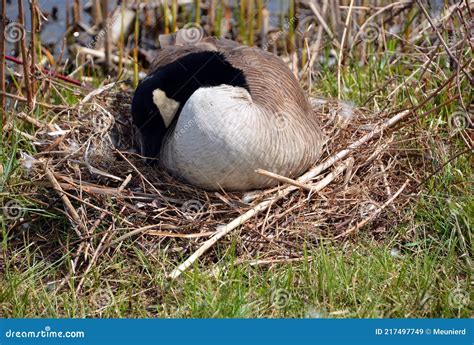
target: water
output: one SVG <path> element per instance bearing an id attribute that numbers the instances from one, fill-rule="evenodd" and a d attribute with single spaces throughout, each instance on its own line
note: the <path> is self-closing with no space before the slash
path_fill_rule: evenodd
<path id="1" fill-rule="evenodd" d="M 47 21 L 43 20 L 41 22 L 41 40 L 43 45 L 52 49 L 55 55 L 59 54 L 66 29 L 66 1 L 62 0 L 39 0 L 38 3 L 40 9 L 44 16 L 47 17 Z M 7 17 L 10 22 L 14 22 L 17 21 L 18 15 L 18 7 L 17 0 L 11 0 L 7 5 Z M 31 32 L 31 20 L 28 0 L 23 0 L 25 19 L 25 28 L 24 33 L 28 36 Z M 15 56 L 18 55 L 17 49 L 11 41 L 7 46 L 7 54 Z M 87 23 L 90 22 L 91 18 L 88 14 L 84 12 L 82 20 Z M 52 15 L 55 7 L 57 11 L 57 16 L 53 19 Z M 69 5 L 73 5 L 71 0 Z"/>
<path id="2" fill-rule="evenodd" d="M 73 0 L 65 1 L 67 0 L 38 0 L 38 5 L 42 12 L 49 20 L 42 22 L 41 40 L 44 46 L 49 47 L 57 57 L 60 52 L 66 28 L 66 4 L 69 3 L 70 8 L 73 4 Z M 289 0 L 268 0 L 266 5 L 271 14 L 271 24 L 277 26 L 280 20 L 280 14 L 288 12 Z M 18 7 L 17 0 L 10 0 L 7 4 L 7 18 L 11 21 L 17 21 L 18 15 Z M 25 12 L 25 33 L 28 34 L 31 32 L 31 20 L 28 0 L 23 0 Z M 7 46 L 7 54 L 15 56 L 18 55 L 17 48 L 10 42 Z M 83 11 L 82 16 L 82 21 L 87 24 L 91 24 L 91 18 L 89 14 Z M 108 0 L 111 8 L 116 6 L 116 2 L 112 0 Z M 57 10 L 56 18 L 52 18 L 52 14 L 55 9 Z M 87 2 L 87 0 L 82 0 L 83 7 Z M 231 0 L 227 3 L 238 2 Z"/>

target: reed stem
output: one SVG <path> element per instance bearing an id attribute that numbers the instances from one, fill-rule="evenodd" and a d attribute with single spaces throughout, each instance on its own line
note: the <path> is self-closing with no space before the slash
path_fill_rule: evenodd
<path id="1" fill-rule="evenodd" d="M 264 0 L 257 0 L 257 32 L 261 32 L 262 28 L 263 12 L 264 4 Z"/>
<path id="2" fill-rule="evenodd" d="M 37 34 L 39 30 L 38 25 L 38 19 L 37 15 L 36 4 L 37 0 L 30 0 L 30 6 L 31 24 L 32 28 L 30 38 L 31 42 L 30 43 L 31 67 L 31 70 L 34 71 L 36 70 L 37 56 L 36 52 L 37 46 Z M 37 83 L 34 78 L 32 81 L 32 94 L 36 94 L 37 87 Z"/>
<path id="3" fill-rule="evenodd" d="M 125 6 L 125 1 L 122 1 L 121 6 L 121 15 L 120 30 L 120 34 L 118 46 L 119 52 L 118 71 L 118 75 L 121 76 L 123 68 L 123 63 L 124 43 L 124 35 L 125 37 L 124 30 L 124 26 Z"/>
<path id="4" fill-rule="evenodd" d="M 5 38 L 3 34 L 1 34 L 0 41 L 0 89 L 1 93 L 0 98 L 0 105 L 2 113 L 1 120 L 3 121 L 0 125 L 0 131 L 6 123 L 6 97 L 4 96 L 5 88 Z M 5 32 L 6 8 L 6 0 L 1 0 L 2 2 L 0 26 L 0 34 Z"/>
<path id="5" fill-rule="evenodd" d="M 196 10 L 195 19 L 195 23 L 199 25 L 201 21 L 201 0 L 195 0 L 195 12 Z"/>
<path id="6" fill-rule="evenodd" d="M 223 23 L 222 21 L 224 13 L 224 5 L 222 2 L 218 2 L 220 3 L 216 6 L 216 12 L 214 24 L 214 34 L 215 36 L 220 38 L 223 36 L 222 33 L 222 27 Z"/>
<path id="7" fill-rule="evenodd" d="M 255 11 L 255 7 L 254 0 L 248 0 L 248 18 L 247 22 L 248 30 L 248 44 L 249 46 L 253 46 L 254 42 L 254 31 Z"/>
<path id="8" fill-rule="evenodd" d="M 24 78 L 27 100 L 28 108 L 28 112 L 33 109 L 33 95 L 31 87 L 30 72 L 30 63 L 28 58 L 28 54 L 26 44 L 26 38 L 23 33 L 20 42 L 20 48 L 23 62 Z M 25 32 L 24 17 L 24 9 L 22 0 L 18 0 L 18 22 L 21 29 Z"/>
<path id="9" fill-rule="evenodd" d="M 75 26 L 76 25 L 82 21 L 82 15 L 81 17 L 82 12 L 82 8 L 80 0 L 74 0 L 73 9 L 73 14 Z"/>
<path id="10" fill-rule="evenodd" d="M 177 28 L 177 21 L 178 5 L 177 0 L 172 0 L 172 25 L 171 30 L 173 33 L 176 32 Z"/>
<path id="11" fill-rule="evenodd" d="M 164 28 L 165 34 L 169 34 L 170 33 L 169 14 L 168 0 L 163 0 L 162 6 L 163 10 L 164 24 Z"/>
<path id="12" fill-rule="evenodd" d="M 242 41 L 242 43 L 246 44 L 247 42 L 245 32 L 245 21 L 246 15 L 245 17 L 246 0 L 242 0 L 240 1 L 239 18 L 239 35 Z"/>
<path id="13" fill-rule="evenodd" d="M 110 72 L 111 60 L 111 48 L 110 39 L 109 26 L 108 5 L 108 0 L 101 0 L 103 19 L 101 26 L 104 36 L 104 49 L 105 53 L 104 72 L 107 76 Z"/>
<path id="14" fill-rule="evenodd" d="M 134 28 L 134 42 L 133 57 L 134 69 L 133 82 L 133 86 L 135 89 L 138 85 L 138 55 L 139 33 L 139 10 L 138 1 L 136 1 L 137 6 L 136 11 L 135 21 Z"/>
<path id="15" fill-rule="evenodd" d="M 289 5 L 288 21 L 289 39 L 289 52 L 292 53 L 295 51 L 295 28 L 294 24 L 295 20 L 295 10 L 296 12 L 295 5 L 295 0 L 290 0 Z"/>

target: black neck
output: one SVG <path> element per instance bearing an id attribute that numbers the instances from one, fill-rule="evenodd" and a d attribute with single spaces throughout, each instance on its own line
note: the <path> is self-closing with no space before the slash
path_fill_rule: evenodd
<path id="1" fill-rule="evenodd" d="M 245 77 L 242 71 L 233 67 L 220 52 L 206 51 L 205 52 L 191 53 L 173 62 L 158 69 L 139 84 L 132 102 L 132 112 L 134 124 L 138 127 L 143 135 L 150 137 L 150 145 L 154 147 L 153 152 L 157 155 L 167 129 L 158 109 L 153 101 L 153 91 L 159 89 L 166 93 L 167 97 L 179 102 L 180 106 L 173 122 L 177 120 L 180 112 L 185 103 L 198 88 L 203 87 L 216 86 L 224 84 L 248 88 Z"/>

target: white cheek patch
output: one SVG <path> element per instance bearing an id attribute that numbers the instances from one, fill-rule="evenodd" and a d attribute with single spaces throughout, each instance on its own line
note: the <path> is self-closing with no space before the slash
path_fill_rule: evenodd
<path id="1" fill-rule="evenodd" d="M 162 117 L 166 127 L 169 127 L 180 105 L 180 103 L 174 100 L 167 97 L 165 92 L 159 89 L 153 90 L 153 102 L 158 108 Z"/>

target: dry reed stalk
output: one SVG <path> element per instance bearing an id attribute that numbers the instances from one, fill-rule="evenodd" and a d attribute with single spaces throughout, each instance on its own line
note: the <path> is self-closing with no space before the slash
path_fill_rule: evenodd
<path id="1" fill-rule="evenodd" d="M 65 15 L 65 26 L 64 31 L 67 32 L 69 31 L 71 26 L 70 13 L 70 5 L 69 0 L 66 0 Z"/>
<path id="2" fill-rule="evenodd" d="M 44 167 L 44 171 L 47 178 L 52 185 L 54 190 L 56 191 L 58 195 L 62 200 L 67 212 L 71 219 L 73 224 L 74 224 L 73 228 L 79 238 L 83 238 L 84 236 L 89 235 L 87 227 L 83 224 L 79 215 L 66 194 L 65 194 L 56 178 L 53 173 L 46 164 Z"/>
<path id="3" fill-rule="evenodd" d="M 92 14 L 93 20 L 96 25 L 102 23 L 103 19 L 103 15 L 102 14 L 100 0 L 92 0 Z"/>
<path id="4" fill-rule="evenodd" d="M 273 204 L 287 195 L 296 189 L 293 185 L 285 188 L 269 199 L 260 203 L 242 215 L 236 218 L 224 226 L 220 227 L 212 238 L 208 240 L 194 253 L 186 260 L 170 273 L 169 278 L 174 279 L 178 277 L 189 267 L 203 254 L 223 237 L 228 234 L 233 230 L 244 224 L 247 221 L 254 216 L 269 208 Z M 312 189 L 313 192 L 318 192 L 324 188 L 329 184 L 337 177 L 338 177 L 347 166 L 347 162 L 335 168 L 334 171 L 329 174 L 323 179 L 314 185 Z M 309 172 L 299 178 L 298 177 L 298 182 L 308 182 L 313 176 Z"/>
<path id="5" fill-rule="evenodd" d="M 108 0 L 101 0 L 103 19 L 101 26 L 104 36 L 104 47 L 105 55 L 104 68 L 104 72 L 107 76 L 110 72 L 111 64 L 111 49 L 109 21 L 110 21 L 108 13 Z"/>
<path id="6" fill-rule="evenodd" d="M 422 11 L 426 17 L 429 23 L 435 32 L 439 40 L 443 46 L 445 50 L 451 59 L 454 63 L 456 68 L 460 67 L 459 66 L 459 62 L 458 60 L 451 51 L 450 49 L 444 40 L 436 25 L 433 22 L 429 14 L 423 5 L 420 0 L 416 0 Z M 474 84 L 474 80 L 463 68 L 462 71 L 469 80 L 472 86 Z"/>
<path id="7" fill-rule="evenodd" d="M 148 31 L 153 26 L 152 13 L 153 11 L 145 4 L 143 7 L 143 18 L 144 16 L 143 23 L 143 29 Z"/>
<path id="8" fill-rule="evenodd" d="M 243 215 L 235 219 L 220 229 L 212 238 L 207 241 L 192 255 L 175 269 L 171 273 L 169 277 L 173 279 L 177 278 L 201 256 L 206 251 L 216 243 L 221 238 L 240 226 L 255 215 L 269 208 L 272 204 L 296 189 L 298 188 L 294 186 L 290 186 L 280 191 L 270 199 L 262 202 L 248 211 Z M 297 182 L 302 183 L 306 183 L 318 176 L 324 171 L 343 159 L 369 141 L 382 135 L 387 129 L 392 127 L 409 116 L 413 112 L 405 110 L 388 119 L 358 140 L 350 145 L 345 149 L 331 156 L 298 178 Z M 312 186 L 312 191 L 319 191 L 325 187 L 349 166 L 352 161 L 348 161 L 334 169 L 331 173 L 322 180 Z"/>
<path id="9" fill-rule="evenodd" d="M 319 56 L 319 53 L 322 46 L 323 30 L 323 26 L 319 26 L 318 29 L 315 43 L 310 46 L 309 59 L 306 68 L 308 73 L 309 89 L 310 91 L 312 88 L 312 75 L 313 67 Z M 328 7 L 328 3 L 327 1 L 323 3 L 322 12 L 322 16 L 326 16 L 327 11 Z"/>
<path id="10" fill-rule="evenodd" d="M 330 2 L 330 16 L 331 14 L 330 20 L 332 24 L 332 27 L 338 40 L 342 39 L 341 38 L 341 28 L 343 23 L 341 20 L 341 13 L 340 9 L 341 5 L 339 0 L 333 0 L 331 1 Z M 329 1 L 325 1 L 325 3 L 327 2 Z"/>
<path id="11" fill-rule="evenodd" d="M 105 210 L 100 207 L 90 203 L 72 194 L 65 191 L 72 185 L 67 185 L 57 182 L 62 189 L 64 195 L 79 202 L 80 203 L 101 212 L 101 214 L 109 215 L 115 219 L 121 221 L 129 226 L 133 226 L 134 224 L 112 212 Z M 84 188 L 81 183 L 75 184 L 73 190 L 77 191 L 78 189 L 82 194 L 83 188 L 86 193 L 88 188 Z M 64 178 L 63 176 L 58 175 L 54 177 L 60 178 Z M 90 233 L 94 232 L 92 228 L 89 232 Z M 84 235 L 83 239 L 86 237 Z"/>
<path id="12" fill-rule="evenodd" d="M 79 189 L 83 192 L 93 195 L 103 195 L 111 197 L 131 197 L 122 193 L 116 188 L 105 187 L 97 185 L 91 185 L 87 183 L 83 182 L 75 181 L 68 179 L 63 176 L 59 176 L 57 177 L 66 181 L 66 183 L 59 183 L 63 190 L 68 190 L 75 191 Z"/>
<path id="13" fill-rule="evenodd" d="M 257 26 L 256 30 L 260 33 L 262 29 L 263 19 L 264 1 L 262 0 L 257 0 Z"/>
<path id="14" fill-rule="evenodd" d="M 153 236 L 166 237 L 177 238 L 194 239 L 202 237 L 207 237 L 211 236 L 215 234 L 215 231 L 211 231 L 199 233 L 186 234 L 176 233 L 165 232 L 161 231 L 150 230 L 145 233 L 148 235 Z"/>
<path id="15" fill-rule="evenodd" d="M 295 28 L 295 14 L 296 16 L 298 10 L 297 7 L 297 1 L 295 0 L 290 0 L 289 2 L 288 21 L 287 25 L 289 25 L 288 29 L 289 51 L 290 53 L 294 53 L 296 50 Z"/>
<path id="16" fill-rule="evenodd" d="M 6 107 L 6 97 L 2 94 L 6 91 L 5 86 L 6 77 L 5 72 L 5 35 L 3 34 L 5 31 L 6 9 L 6 0 L 2 0 L 2 7 L 0 15 L 1 16 L 0 25 L 0 34 L 1 32 L 0 39 L 0 92 L 3 92 L 0 95 L 0 106 L 2 114 L 1 118 L 2 122 L 0 128 L 4 126 L 7 122 Z"/>
<path id="17" fill-rule="evenodd" d="M 124 45 L 125 37 L 124 30 L 124 26 L 125 6 L 125 2 L 123 1 L 121 5 L 120 14 L 120 33 L 118 45 L 118 54 L 119 59 L 118 64 L 118 73 L 117 71 L 118 76 L 121 76 L 123 71 L 123 63 Z"/>
<path id="18" fill-rule="evenodd" d="M 102 50 L 97 50 L 81 46 L 77 46 L 77 51 L 78 55 L 86 56 L 89 55 L 92 57 L 96 57 L 101 59 L 105 59 L 105 54 Z M 125 56 L 119 56 L 112 54 L 111 53 L 110 59 L 115 63 L 119 63 L 120 59 L 122 59 L 122 64 L 124 64 L 127 66 L 132 66 L 134 65 L 134 61 L 133 59 L 129 59 Z"/>
<path id="19" fill-rule="evenodd" d="M 46 125 L 34 118 L 28 115 L 23 112 L 21 112 L 17 114 L 17 118 L 22 120 L 34 126 L 39 129 L 42 128 L 46 127 Z"/>
<path id="20" fill-rule="evenodd" d="M 26 44 L 26 35 L 22 35 L 20 42 L 20 47 L 23 63 L 24 79 L 27 98 L 28 111 L 32 111 L 34 104 L 33 95 L 31 86 L 30 71 L 30 66 Z M 22 0 L 18 0 L 18 22 L 22 30 L 25 30 L 24 19 L 24 9 Z"/>
<path id="21" fill-rule="evenodd" d="M 407 186 L 409 182 L 408 178 L 405 182 L 396 193 L 392 196 L 380 207 L 376 209 L 376 210 L 363 220 L 359 222 L 354 226 L 350 228 L 342 233 L 334 237 L 334 239 L 337 239 L 345 237 L 354 233 L 366 225 L 372 220 L 376 218 L 386 207 L 393 203 L 393 202 L 403 191 Z"/>
<path id="22" fill-rule="evenodd" d="M 341 73 L 343 56 L 344 48 L 345 43 L 349 26 L 349 21 L 350 21 L 353 8 L 354 0 L 351 0 L 347 16 L 341 41 L 341 44 L 339 52 L 338 61 L 337 76 L 338 98 L 341 99 Z"/>
<path id="23" fill-rule="evenodd" d="M 177 19 L 178 13 L 178 0 L 172 0 L 172 6 L 171 4 L 172 10 L 171 8 L 172 15 L 171 32 L 173 33 L 177 31 L 177 23 L 178 17 Z"/>
<path id="24" fill-rule="evenodd" d="M 254 25 L 255 15 L 255 5 L 254 0 L 248 0 L 248 4 L 247 8 L 248 18 L 247 22 L 248 30 L 247 41 L 249 46 L 253 46 L 254 44 L 254 31 L 255 23 Z"/>
<path id="25" fill-rule="evenodd" d="M 73 7 L 73 20 L 75 25 L 77 25 L 82 22 L 82 12 L 81 14 L 82 8 L 80 0 L 74 0 Z"/>
<path id="26" fill-rule="evenodd" d="M 220 37 L 224 37 L 227 33 L 231 32 L 232 28 L 232 21 L 233 15 L 232 8 L 226 1 L 222 7 L 221 6 L 222 10 L 221 23 L 223 23 L 220 28 L 221 32 Z"/>
<path id="27" fill-rule="evenodd" d="M 36 0 L 30 0 L 30 6 L 31 24 L 32 28 L 30 38 L 30 44 L 31 66 L 31 70 L 34 71 L 36 70 L 37 56 L 36 58 L 37 41 L 36 37 L 38 32 L 39 32 L 39 28 L 37 8 Z M 36 94 L 37 86 L 37 82 L 35 78 L 33 78 L 31 83 L 32 93 L 34 95 Z"/>
<path id="28" fill-rule="evenodd" d="M 133 88 L 135 89 L 138 85 L 139 80 L 138 75 L 138 65 L 139 33 L 139 9 L 140 9 L 138 1 L 136 1 L 137 9 L 136 7 L 136 12 L 134 28 L 134 37 L 133 58 L 133 62 L 134 66 L 133 73 Z"/>
<path id="29" fill-rule="evenodd" d="M 209 2 L 207 14 L 207 24 L 208 24 L 210 29 L 215 33 L 216 31 L 215 27 L 216 13 L 217 8 L 216 5 L 217 5 L 216 2 L 218 0 L 210 0 Z"/>
<path id="30" fill-rule="evenodd" d="M 270 16 L 269 12 L 266 8 L 262 6 L 261 13 L 261 28 L 259 33 L 260 35 L 260 47 L 265 50 L 268 50 L 267 41 L 270 22 Z"/>
<path id="31" fill-rule="evenodd" d="M 355 43 L 359 37 L 364 31 L 366 27 L 374 18 L 383 13 L 386 11 L 393 9 L 395 7 L 412 3 L 414 1 L 410 0 L 405 0 L 401 1 L 389 4 L 379 9 L 372 15 L 365 20 L 364 24 L 362 24 L 353 39 Z"/>
<path id="32" fill-rule="evenodd" d="M 85 242 L 81 242 L 78 248 L 74 254 L 73 253 L 74 260 L 72 260 L 72 266 L 70 271 L 65 277 L 61 279 L 58 285 L 56 286 L 55 291 L 56 293 L 60 291 L 67 281 L 73 277 L 71 276 L 75 273 L 77 266 L 78 268 L 79 261 L 83 253 L 83 252 L 87 247 L 87 243 Z"/>
<path id="33" fill-rule="evenodd" d="M 142 233 L 147 232 L 153 229 L 158 228 L 161 230 L 167 229 L 167 225 L 156 224 L 152 224 L 132 230 L 133 231 L 128 232 L 112 241 L 109 245 L 104 248 L 104 250 L 113 245 L 121 243 L 124 240 L 131 237 Z M 155 236 L 176 237 L 186 238 L 190 238 L 207 237 L 215 234 L 216 232 L 197 233 L 193 234 L 182 234 L 166 233 L 159 231 L 155 231 Z M 175 228 L 177 227 L 172 227 Z"/>
<path id="34" fill-rule="evenodd" d="M 40 105 L 45 108 L 50 109 L 67 109 L 71 108 L 69 106 L 61 105 L 55 105 L 47 103 L 41 102 L 34 102 L 39 105 Z M 18 96 L 17 95 L 6 92 L 4 92 L 0 91 L 0 96 L 2 96 L 14 99 L 19 101 L 28 103 L 28 99 L 24 97 Z"/>
<path id="35" fill-rule="evenodd" d="M 77 286 L 76 290 L 76 294 L 79 294 L 81 290 L 87 276 L 87 275 L 92 268 L 95 263 L 96 263 L 97 259 L 102 251 L 102 250 L 104 243 L 109 235 L 113 225 L 110 225 L 107 230 L 102 237 L 99 244 L 94 252 L 90 261 L 87 267 L 82 275 L 82 277 Z M 91 233 L 92 233 L 94 228 L 96 228 L 105 217 L 105 213 L 102 213 L 100 217 L 98 218 L 94 224 L 93 229 L 91 229 Z"/>
<path id="36" fill-rule="evenodd" d="M 329 37 L 333 42 L 337 49 L 340 45 L 337 38 L 333 33 L 324 19 L 324 18 L 319 11 L 318 6 L 316 0 L 307 0 L 306 2 L 316 17 L 316 18 L 321 26 L 323 27 L 325 32 L 327 33 Z"/>
<path id="37" fill-rule="evenodd" d="M 201 0 L 195 0 L 195 13 L 196 11 L 195 18 L 195 23 L 199 25 L 200 25 L 201 19 Z"/>
<path id="38" fill-rule="evenodd" d="M 170 33 L 169 16 L 168 12 L 169 10 L 168 0 L 163 0 L 162 3 L 163 14 L 164 20 L 164 32 L 165 34 L 169 34 Z"/>
<path id="39" fill-rule="evenodd" d="M 467 153 L 474 153 L 474 151 L 470 146 L 469 148 L 460 152 L 459 152 L 450 158 L 440 166 L 434 171 L 426 177 L 414 187 L 414 190 L 417 190 L 419 188 L 428 181 L 434 176 L 436 175 L 452 162 L 458 158 L 459 157 Z"/>
<path id="40" fill-rule="evenodd" d="M 238 20 L 239 30 L 239 36 L 243 43 L 246 44 L 245 26 L 246 20 L 246 1 L 248 0 L 242 0 L 240 1 L 239 14 Z"/>
<path id="41" fill-rule="evenodd" d="M 292 185 L 307 191 L 312 191 L 312 187 L 309 185 L 301 183 L 293 179 L 262 169 L 258 169 L 254 171 L 261 175 L 269 177 L 274 179 L 280 182 Z"/>

